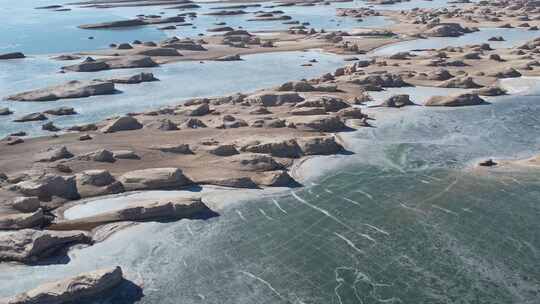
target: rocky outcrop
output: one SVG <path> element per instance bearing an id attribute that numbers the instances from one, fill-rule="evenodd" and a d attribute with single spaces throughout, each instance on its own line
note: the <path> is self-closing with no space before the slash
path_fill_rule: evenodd
<path id="1" fill-rule="evenodd" d="M 200 184 L 214 185 L 217 186 L 233 188 L 238 188 L 253 189 L 258 188 L 257 184 L 249 177 L 229 177 L 231 178 L 224 177 L 226 178 L 212 179 L 204 180 L 197 182 Z"/>
<path id="2" fill-rule="evenodd" d="M 345 150 L 344 149 L 343 146 L 337 142 L 334 136 L 321 136 L 319 137 L 311 137 L 301 138 L 297 140 L 297 142 L 301 150 L 304 155 L 331 155 L 339 153 Z"/>
<path id="3" fill-rule="evenodd" d="M 46 220 L 42 209 L 38 209 L 38 210 L 32 213 L 24 213 L 8 214 L 0 215 L 0 230 L 13 230 L 29 228 L 38 227 L 43 225 Z"/>
<path id="4" fill-rule="evenodd" d="M 207 150 L 209 153 L 214 155 L 219 156 L 225 157 L 240 154 L 234 145 L 227 144 L 223 144 L 225 145 L 219 145 L 215 147 L 212 147 Z"/>
<path id="5" fill-rule="evenodd" d="M 482 85 L 478 84 L 470 77 L 455 77 L 457 78 L 450 79 L 446 81 L 439 85 L 439 87 L 446 88 L 454 88 L 471 89 L 484 87 Z"/>
<path id="6" fill-rule="evenodd" d="M 113 94 L 117 92 L 113 83 L 99 80 L 85 81 L 79 81 L 75 80 L 64 84 L 56 86 L 25 92 L 7 97 L 8 100 L 21 101 L 50 101 L 62 99 L 77 98 L 89 97 L 92 96 Z"/>
<path id="7" fill-rule="evenodd" d="M 482 96 L 499 96 L 506 95 L 507 93 L 507 91 L 499 87 L 486 87 L 474 91 L 473 93 Z"/>
<path id="8" fill-rule="evenodd" d="M 452 96 L 435 96 L 431 98 L 426 102 L 425 106 L 445 106 L 449 107 L 466 106 L 478 105 L 486 103 L 486 102 L 476 94 L 466 93 Z"/>
<path id="9" fill-rule="evenodd" d="M 141 190 L 174 189 L 177 189 L 192 184 L 192 181 L 183 174 L 182 170 L 175 168 L 154 168 L 150 169 L 147 169 L 131 171 L 124 174 L 118 178 L 126 191 Z"/>
<path id="10" fill-rule="evenodd" d="M 244 100 L 252 105 L 257 105 L 266 107 L 277 106 L 290 103 L 292 104 L 300 102 L 305 99 L 297 93 L 293 93 L 278 92 L 274 93 L 260 93 L 248 96 Z"/>
<path id="11" fill-rule="evenodd" d="M 105 195 L 109 194 L 120 193 L 124 191 L 122 184 L 115 179 L 108 171 L 104 170 L 87 170 L 82 172 L 75 175 L 75 179 L 77 190 L 80 196 L 84 198 L 87 197 L 91 197 Z"/>
<path id="12" fill-rule="evenodd" d="M 230 164 L 239 170 L 242 171 L 259 172 L 280 170 L 284 167 L 273 158 L 274 157 L 258 154 L 253 154 L 244 153 L 229 157 Z"/>
<path id="13" fill-rule="evenodd" d="M 67 232 L 25 229 L 0 235 L 0 261 L 15 261 L 25 263 L 32 263 L 55 254 L 58 251 L 74 244 L 84 243 L 86 244 L 91 243 L 92 239 L 88 234 L 80 231 L 71 231 Z"/>
<path id="14" fill-rule="evenodd" d="M 100 149 L 95 151 L 94 151 L 83 154 L 78 156 L 77 159 L 86 161 L 105 162 L 112 163 L 116 161 L 112 152 L 105 149 Z"/>
<path id="15" fill-rule="evenodd" d="M 76 229 L 89 230 L 102 225 L 115 222 L 128 221 L 134 221 L 138 222 L 147 221 L 174 220 L 189 218 L 211 212 L 211 210 L 203 203 L 201 199 L 193 198 L 178 198 L 172 202 L 169 200 L 144 202 L 128 206 L 122 209 L 103 213 L 93 216 L 70 220 L 64 220 L 53 223 L 50 228 L 56 230 L 72 230 Z"/>
<path id="16" fill-rule="evenodd" d="M 384 107 L 399 108 L 406 106 L 415 105 L 410 99 L 410 96 L 406 94 L 398 94 L 400 95 L 395 95 L 390 97 L 383 102 L 380 106 Z"/>
<path id="17" fill-rule="evenodd" d="M 18 211 L 25 213 L 29 213 L 37 211 L 41 206 L 40 201 L 38 197 L 17 197 L 13 199 L 12 199 L 10 204 L 12 208 Z"/>
<path id="18" fill-rule="evenodd" d="M 253 178 L 255 183 L 262 186 L 273 187 L 286 187 L 297 186 L 298 182 L 293 179 L 287 172 L 282 170 L 277 171 L 263 172 L 257 175 Z"/>
<path id="19" fill-rule="evenodd" d="M 312 116 L 298 116 L 289 118 L 288 122 L 298 129 L 306 131 L 319 132 L 335 132 L 340 131 L 346 128 L 345 124 L 336 116 L 318 115 L 314 115 Z"/>
<path id="20" fill-rule="evenodd" d="M 442 24 L 437 24 L 429 26 L 427 32 L 426 30 L 425 35 L 433 37 L 458 37 L 471 32 L 471 29 L 463 28 L 460 24 L 456 23 L 440 23 Z"/>
<path id="21" fill-rule="evenodd" d="M 68 150 L 65 146 L 60 146 L 62 147 L 55 147 L 49 148 L 46 150 L 37 154 L 35 157 L 35 161 L 38 162 L 53 162 L 62 159 L 67 159 L 73 157 L 73 154 L 70 152 Z"/>
<path id="22" fill-rule="evenodd" d="M 508 68 L 503 70 L 491 73 L 487 76 L 495 77 L 500 79 L 507 78 L 517 78 L 522 76 L 522 74 L 515 69 L 513 68 Z"/>
<path id="23" fill-rule="evenodd" d="M 297 158 L 301 156 L 302 152 L 298 144 L 295 139 L 290 139 L 288 140 L 278 140 L 267 142 L 258 142 L 242 147 L 241 150 L 244 151 L 254 153 L 268 154 L 272 156 L 278 157 L 293 158 Z"/>
<path id="24" fill-rule="evenodd" d="M 64 280 L 53 282 L 43 284 L 34 289 L 6 299 L 0 300 L 1 303 L 12 304 L 23 304 L 46 303 L 54 304 L 67 303 L 75 303 L 94 298 L 100 296 L 104 293 L 118 286 L 124 280 L 121 268 L 115 267 L 84 273 Z"/>
<path id="25" fill-rule="evenodd" d="M 194 154 L 189 145 L 187 144 L 166 144 L 162 145 L 155 145 L 150 147 L 151 150 L 156 150 L 167 153 L 184 154 Z"/>
<path id="26" fill-rule="evenodd" d="M 133 117 L 129 116 L 123 116 L 109 122 L 103 127 L 99 130 L 103 133 L 112 133 L 122 131 L 134 130 L 141 129 L 143 126 L 138 120 Z"/>
<path id="27" fill-rule="evenodd" d="M 296 104 L 295 105 L 296 108 L 302 108 L 306 107 L 317 108 L 323 108 L 325 112 L 336 112 L 343 109 L 350 107 L 350 105 L 346 102 L 343 99 L 331 96 L 317 96 L 319 97 L 312 98 Z"/>
<path id="28" fill-rule="evenodd" d="M 47 201 L 54 197 L 57 197 L 67 199 L 77 199 L 80 197 L 77 191 L 74 176 L 64 176 L 51 174 L 47 174 L 30 180 L 25 180 L 11 186 L 10 189 L 18 192 L 26 196 L 35 196 L 40 198 L 40 200 Z"/>
<path id="29" fill-rule="evenodd" d="M 389 73 L 386 73 L 381 75 L 367 75 L 356 77 L 350 82 L 361 86 L 366 90 L 371 91 L 376 91 L 386 87 L 407 87 L 412 85 L 404 81 L 400 75 L 393 74 Z"/>

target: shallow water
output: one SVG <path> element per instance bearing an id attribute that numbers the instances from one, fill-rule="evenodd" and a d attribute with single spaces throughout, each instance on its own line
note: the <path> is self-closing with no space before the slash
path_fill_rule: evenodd
<path id="1" fill-rule="evenodd" d="M 488 43 L 494 48 L 507 48 L 514 47 L 536 38 L 540 37 L 540 31 L 529 31 L 526 29 L 513 28 L 509 29 L 503 28 L 480 28 L 480 31 L 471 33 L 458 37 L 434 37 L 426 39 L 420 39 L 402 42 L 383 47 L 376 50 L 374 54 L 379 56 L 386 55 L 391 55 L 400 52 L 427 49 L 438 49 L 447 46 L 454 46 L 456 47 L 484 43 Z M 498 42 L 488 41 L 488 39 L 495 36 L 501 36 L 506 40 Z"/>
<path id="2" fill-rule="evenodd" d="M 492 155 L 518 157 L 540 148 L 537 96 L 496 98 L 491 105 L 453 109 L 430 109 L 415 107 L 400 109 L 374 109 L 375 127 L 344 134 L 354 155 L 327 157 L 324 162 L 329 169 L 320 177 L 307 180 L 305 188 L 279 196 L 250 200 L 220 210 L 220 216 L 206 221 L 186 220 L 175 223 L 148 223 L 127 229 L 92 247 L 72 251 L 70 264 L 28 267 L 0 264 L 0 295 L 8 295 L 34 286 L 40 282 L 105 266 L 122 265 L 129 277 L 143 285 L 145 296 L 140 303 L 196 303 L 517 303 L 537 303 L 540 293 L 540 269 L 537 262 L 540 252 L 539 224 L 540 206 L 540 175 L 536 172 L 507 172 L 480 174 L 465 168 L 469 162 Z M 236 202 L 236 196 L 223 196 L 223 202 Z"/>
<path id="3" fill-rule="evenodd" d="M 181 62 L 163 65 L 157 68 L 143 69 L 113 70 L 95 73 L 69 73 L 61 74 L 56 72 L 66 62 L 55 62 L 42 56 L 21 60 L 0 62 L 0 90 L 4 96 L 24 91 L 62 83 L 76 79 L 110 78 L 114 76 L 131 75 L 144 71 L 153 73 L 161 81 L 129 85 L 116 85 L 122 93 L 113 95 L 95 96 L 87 98 L 69 99 L 47 102 L 13 102 L 4 100 L 1 105 L 11 108 L 14 114 L 0 117 L 0 137 L 21 130 L 33 136 L 47 133 L 41 130 L 42 122 L 13 123 L 16 117 L 61 106 L 72 106 L 79 114 L 60 117 L 49 117 L 58 127 L 67 127 L 72 125 L 99 121 L 110 116 L 158 108 L 162 106 L 180 103 L 182 100 L 194 97 L 221 96 L 238 92 L 246 92 L 278 85 L 286 81 L 317 77 L 344 64 L 342 57 L 315 51 L 299 52 L 272 53 L 243 56 L 243 61 L 226 62 L 208 61 L 202 64 L 198 62 Z M 318 62 L 309 67 L 300 66 L 315 58 Z"/>
<path id="4" fill-rule="evenodd" d="M 254 13 L 261 10 L 269 11 L 274 9 L 260 7 L 244 9 L 248 14 L 233 16 L 208 16 L 204 14 L 216 10 L 210 9 L 221 5 L 217 3 L 200 3 L 201 8 L 190 10 L 172 10 L 165 6 L 128 7 L 104 9 L 86 8 L 70 5 L 65 7 L 73 10 L 64 12 L 41 9 L 36 11 L 35 7 L 57 4 L 59 2 L 51 0 L 39 1 L 23 0 L 14 5 L 12 1 L 0 0 L 0 17 L 3 21 L 2 34 L 0 38 L 0 52 L 22 51 L 26 54 L 49 54 L 54 53 L 83 51 L 107 48 L 110 43 L 130 42 L 134 40 L 149 41 L 162 40 L 168 36 L 191 37 L 196 37 L 208 29 L 217 27 L 215 23 L 226 22 L 228 26 L 236 28 L 240 27 L 252 31 L 284 30 L 293 25 L 287 25 L 280 21 L 250 22 L 246 20 L 254 17 Z M 327 6 L 293 7 L 276 7 L 297 21 L 310 23 L 310 27 L 329 30 L 335 29 L 348 30 L 354 27 L 375 27 L 388 25 L 392 22 L 382 17 L 369 17 L 360 22 L 348 17 L 337 17 L 329 12 L 334 11 L 338 7 L 346 7 L 358 5 L 363 3 L 350 2 L 352 3 L 335 3 Z M 193 23 L 189 26 L 177 26 L 177 29 L 164 31 L 157 29 L 166 25 L 134 27 L 118 29 L 94 30 L 79 29 L 77 25 L 135 18 L 138 14 L 170 16 L 189 11 L 197 12 L 197 18 L 187 18 L 185 23 Z"/>

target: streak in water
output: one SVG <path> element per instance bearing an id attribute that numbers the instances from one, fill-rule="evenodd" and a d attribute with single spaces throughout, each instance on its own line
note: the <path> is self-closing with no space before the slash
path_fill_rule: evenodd
<path id="1" fill-rule="evenodd" d="M 287 213 L 280 205 L 277 200 L 273 199 L 272 200 L 272 201 L 277 208 L 284 213 L 287 214 Z"/>
<path id="2" fill-rule="evenodd" d="M 347 243 L 347 245 L 348 245 L 356 251 L 362 254 L 365 254 L 365 252 L 357 247 L 356 246 L 351 240 L 340 234 L 336 232 L 334 232 L 335 235 Z"/>
<path id="3" fill-rule="evenodd" d="M 241 271 L 239 272 L 253 279 L 257 280 L 265 285 L 275 294 L 281 299 L 285 301 L 287 301 L 287 299 L 282 296 L 269 282 L 249 272 L 245 271 Z"/>

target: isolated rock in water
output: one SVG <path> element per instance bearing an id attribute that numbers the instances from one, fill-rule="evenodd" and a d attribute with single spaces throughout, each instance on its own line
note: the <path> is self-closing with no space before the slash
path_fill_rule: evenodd
<path id="1" fill-rule="evenodd" d="M 258 185 L 272 187 L 283 187 L 294 186 L 298 184 L 286 171 L 279 170 L 279 171 L 262 172 L 253 178 Z"/>
<path id="2" fill-rule="evenodd" d="M 392 96 L 384 101 L 380 106 L 386 107 L 399 108 L 406 106 L 412 105 L 416 105 L 410 100 L 410 96 L 406 94 L 399 94 L 401 95 L 396 95 Z"/>
<path id="3" fill-rule="evenodd" d="M 38 210 L 32 213 L 20 213 L 14 214 L 0 215 L 0 230 L 10 230 L 30 228 L 42 226 L 45 222 L 45 218 L 42 209 L 38 209 Z"/>
<path id="4" fill-rule="evenodd" d="M 0 107 L 0 116 L 2 116 L 9 115 L 13 113 L 9 108 L 4 107 Z"/>
<path id="5" fill-rule="evenodd" d="M 297 140 L 298 144 L 304 155 L 334 155 L 345 150 L 341 144 L 337 143 L 334 136 L 322 136 L 320 137 L 313 137 L 301 138 Z"/>
<path id="6" fill-rule="evenodd" d="M 242 150 L 243 151 L 254 153 L 268 154 L 276 157 L 297 158 L 301 156 L 302 152 L 295 139 L 291 139 L 289 140 L 279 140 L 268 142 L 254 144 L 243 147 Z"/>
<path id="7" fill-rule="evenodd" d="M 122 20 L 92 24 L 80 25 L 79 28 L 84 29 L 104 29 L 108 28 L 127 27 L 146 25 L 148 23 L 141 19 L 129 19 L 127 20 Z"/>
<path id="8" fill-rule="evenodd" d="M 12 200 L 10 205 L 14 209 L 21 212 L 28 213 L 37 211 L 41 206 L 40 205 L 40 201 L 38 197 L 33 196 L 31 197 L 17 197 Z"/>
<path id="9" fill-rule="evenodd" d="M 473 93 L 482 96 L 499 96 L 506 95 L 507 93 L 507 91 L 499 87 L 486 87 L 474 91 Z"/>
<path id="10" fill-rule="evenodd" d="M 116 91 L 114 84 L 110 82 L 98 80 L 86 81 L 79 81 L 75 80 L 64 84 L 47 88 L 30 91 L 14 95 L 8 96 L 6 99 L 18 101 L 50 101 L 62 99 L 88 97 L 98 95 L 114 94 Z"/>
<path id="11" fill-rule="evenodd" d="M 42 152 L 38 153 L 35 157 L 35 161 L 40 162 L 53 162 L 61 159 L 65 159 L 73 157 L 73 154 L 70 152 L 68 150 L 65 146 L 61 146 L 63 147 L 50 148 Z"/>
<path id="12" fill-rule="evenodd" d="M 22 122 L 37 121 L 41 121 L 49 119 L 43 114 L 41 113 L 31 113 L 26 115 L 25 115 L 14 120 L 14 122 Z"/>
<path id="13" fill-rule="evenodd" d="M 77 174 L 75 177 L 77 189 L 81 197 L 90 197 L 103 195 L 123 192 L 123 187 L 108 171 L 104 170 L 88 170 Z"/>
<path id="14" fill-rule="evenodd" d="M 53 282 L 43 284 L 34 289 L 0 301 L 7 304 L 21 304 L 48 303 L 52 304 L 71 303 L 79 303 L 84 300 L 90 300 L 95 297 L 97 297 L 119 285 L 123 280 L 123 275 L 120 267 L 115 267 L 84 273 L 64 280 Z"/>
<path id="15" fill-rule="evenodd" d="M 230 157 L 230 163 L 239 170 L 244 171 L 259 172 L 279 170 L 283 169 L 282 165 L 275 161 L 275 159 L 270 156 L 263 155 L 259 154 L 238 154 Z"/>
<path id="16" fill-rule="evenodd" d="M 175 168 L 154 168 L 152 169 L 147 169 L 131 171 L 124 174 L 118 179 L 122 184 L 126 191 L 141 190 L 173 189 L 180 188 L 192 184 L 192 181 L 183 174 L 182 170 Z"/>
<path id="17" fill-rule="evenodd" d="M 84 243 L 89 243 L 93 240 L 87 233 L 80 231 L 46 231 L 27 229 L 0 235 L 0 261 L 15 261 L 25 263 L 35 262 L 40 259 L 49 257 L 58 251 L 73 244 Z"/>
<path id="18" fill-rule="evenodd" d="M 148 82 L 157 81 L 160 79 L 155 78 L 153 74 L 154 73 L 147 73 L 143 72 L 138 74 L 130 76 L 125 77 L 113 78 L 109 80 L 114 83 L 125 84 L 139 84 L 137 83 Z"/>
<path id="19" fill-rule="evenodd" d="M 63 70 L 78 72 L 93 72 L 112 69 L 137 68 L 146 68 L 155 67 L 159 65 L 148 56 L 121 56 L 106 59 L 94 60 L 88 60 L 78 64 L 62 67 Z"/>
<path id="20" fill-rule="evenodd" d="M 60 55 L 53 57 L 50 58 L 54 60 L 65 61 L 76 60 L 81 59 L 81 57 L 76 55 L 75 55 L 63 54 L 65 55 Z"/>
<path id="21" fill-rule="evenodd" d="M 103 127 L 100 131 L 103 133 L 112 133 L 122 131 L 141 129 L 143 126 L 138 120 L 130 116 L 123 116 L 121 117 L 113 120 Z"/>
<path id="22" fill-rule="evenodd" d="M 487 159 L 487 160 L 479 162 L 479 164 L 477 165 L 484 167 L 492 167 L 497 165 L 497 163 L 491 159 Z"/>
<path id="23" fill-rule="evenodd" d="M 474 82 L 473 78 L 469 77 L 455 77 L 457 78 L 450 79 L 439 85 L 439 87 L 446 88 L 455 88 L 470 89 L 479 88 L 483 87 L 483 86 Z"/>
<path id="24" fill-rule="evenodd" d="M 72 115 L 77 114 L 73 107 L 59 107 L 57 108 L 56 108 L 44 111 L 45 114 L 53 115 L 57 116 Z"/>
<path id="25" fill-rule="evenodd" d="M 308 131 L 321 132 L 336 132 L 342 130 L 346 128 L 345 124 L 336 116 L 316 115 L 312 116 L 303 116 L 293 117 L 288 119 L 289 123 L 293 124 L 297 129 Z"/>
<path id="26" fill-rule="evenodd" d="M 25 56 L 23 53 L 19 52 L 11 52 L 13 53 L 8 53 L 0 54 L 0 60 L 14 59 L 18 59 L 25 58 Z"/>
<path id="27" fill-rule="evenodd" d="M 266 107 L 275 106 L 279 106 L 288 103 L 296 103 L 300 102 L 305 99 L 297 93 L 292 93 L 279 92 L 275 93 L 261 93 L 248 96 L 245 100 L 249 103 L 253 105 L 260 105 Z"/>
<path id="28" fill-rule="evenodd" d="M 462 94 L 453 96 L 435 96 L 431 98 L 426 102 L 425 106 L 449 106 L 447 107 L 465 106 L 478 105 L 486 103 L 486 102 L 476 94 L 466 93 Z"/>
<path id="29" fill-rule="evenodd" d="M 517 78 L 522 76 L 522 74 L 513 68 L 507 68 L 507 69 L 489 74 L 488 76 L 490 76 L 502 79 L 503 78 Z"/>

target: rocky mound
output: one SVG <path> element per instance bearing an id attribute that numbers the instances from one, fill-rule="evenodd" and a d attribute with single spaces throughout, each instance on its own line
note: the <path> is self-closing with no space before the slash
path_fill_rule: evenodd
<path id="1" fill-rule="evenodd" d="M 81 274 L 64 280 L 53 282 L 43 284 L 34 289 L 6 299 L 0 300 L 0 303 L 13 304 L 23 304 L 46 303 L 56 304 L 63 303 L 76 303 L 84 300 L 88 300 L 101 295 L 105 292 L 110 290 L 116 287 L 124 280 L 122 271 L 120 267 L 115 267 Z"/>
<path id="2" fill-rule="evenodd" d="M 50 101 L 62 99 L 88 97 L 98 95 L 104 95 L 113 94 L 117 92 L 115 88 L 114 83 L 106 81 L 97 80 L 87 81 L 78 81 L 76 80 L 60 85 L 41 89 L 25 92 L 19 94 L 8 96 L 7 99 L 17 101 Z"/>
<path id="3" fill-rule="evenodd" d="M 477 94 L 467 93 L 453 96 L 435 96 L 431 98 L 426 102 L 425 106 L 445 106 L 449 107 L 466 106 L 478 105 L 486 103 L 486 101 L 479 97 Z"/>
<path id="4" fill-rule="evenodd" d="M 79 231 L 44 231 L 28 229 L 18 231 L 0 235 L 0 261 L 14 261 L 26 263 L 35 262 L 39 259 L 48 257 L 57 251 L 73 244 L 82 243 L 89 243 L 93 240 L 87 233 Z"/>

